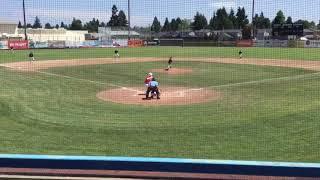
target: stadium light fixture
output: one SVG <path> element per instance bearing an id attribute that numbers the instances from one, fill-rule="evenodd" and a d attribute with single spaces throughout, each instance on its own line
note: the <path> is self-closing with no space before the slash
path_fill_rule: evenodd
<path id="1" fill-rule="evenodd" d="M 23 10 L 24 24 L 24 28 L 25 40 L 28 40 L 27 34 L 27 30 L 26 27 L 27 29 L 26 24 L 26 19 L 25 6 L 25 0 L 23 0 Z"/>
<path id="2" fill-rule="evenodd" d="M 130 28 L 131 22 L 130 9 L 130 0 L 128 0 L 128 40 L 130 40 L 130 34 L 131 36 Z"/>
<path id="3" fill-rule="evenodd" d="M 254 19 L 255 13 L 254 15 L 255 7 L 255 0 L 253 0 L 252 3 L 252 22 L 251 35 L 253 40 L 255 37 L 255 26 Z"/>

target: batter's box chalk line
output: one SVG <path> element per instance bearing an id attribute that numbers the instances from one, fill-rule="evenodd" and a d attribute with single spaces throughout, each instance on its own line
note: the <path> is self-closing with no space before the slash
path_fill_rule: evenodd
<path id="1" fill-rule="evenodd" d="M 168 92 L 163 92 L 162 91 L 161 96 L 167 97 L 178 98 L 182 98 L 187 97 L 189 92 L 194 91 L 200 91 L 204 89 L 202 88 L 198 88 L 200 89 L 191 89 L 178 91 Z"/>
<path id="2" fill-rule="evenodd" d="M 122 87 L 121 89 L 130 91 L 139 93 L 139 94 L 143 93 L 146 93 L 140 90 L 132 89 L 133 88 Z M 138 95 L 138 94 L 137 94 L 137 95 Z"/>

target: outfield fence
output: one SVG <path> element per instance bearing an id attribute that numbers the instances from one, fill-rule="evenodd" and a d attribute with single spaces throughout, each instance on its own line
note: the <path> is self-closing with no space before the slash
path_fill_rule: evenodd
<path id="1" fill-rule="evenodd" d="M 286 48 L 320 48 L 320 40 L 310 40 L 306 41 L 296 40 L 257 40 L 253 41 L 249 40 L 231 41 L 222 41 L 202 40 L 190 39 L 186 40 L 182 39 L 160 39 L 156 41 L 146 41 L 137 39 L 133 40 L 121 39 L 116 40 L 96 40 L 74 41 L 29 41 L 22 40 L 6 41 L 0 41 L 0 49 L 11 49 L 9 48 L 18 49 L 52 49 L 75 48 L 91 48 L 114 47 L 132 47 L 155 46 L 169 46 L 192 47 L 255 47 Z"/>

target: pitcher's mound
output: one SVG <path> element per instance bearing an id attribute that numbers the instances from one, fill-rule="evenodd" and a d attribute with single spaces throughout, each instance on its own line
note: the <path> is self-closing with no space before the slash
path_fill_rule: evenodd
<path id="1" fill-rule="evenodd" d="M 192 73 L 194 71 L 190 68 L 175 68 L 167 69 L 163 68 L 165 69 L 154 69 L 150 70 L 150 72 L 154 72 L 163 73 L 171 75 L 175 75 L 188 74 Z"/>
<path id="2" fill-rule="evenodd" d="M 145 94 L 146 88 L 127 88 L 123 87 L 123 88 L 112 89 L 107 91 L 99 92 L 97 95 L 98 98 L 103 100 L 122 104 L 145 105 L 149 106 L 170 105 L 186 105 L 191 104 L 202 103 L 211 101 L 219 99 L 222 93 L 211 90 L 203 88 L 198 88 L 192 89 L 184 87 L 164 87 L 160 88 L 161 94 L 160 99 L 155 98 L 149 100 L 145 100 Z"/>

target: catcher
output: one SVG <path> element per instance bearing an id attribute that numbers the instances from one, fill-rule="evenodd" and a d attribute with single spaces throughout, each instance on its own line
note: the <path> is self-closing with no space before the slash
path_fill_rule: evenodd
<path id="1" fill-rule="evenodd" d="M 149 72 L 146 77 L 144 82 L 146 86 L 147 87 L 148 87 L 150 82 L 151 82 L 153 78 L 153 74 L 150 72 Z"/>
<path id="2" fill-rule="evenodd" d="M 149 84 L 146 94 L 146 99 L 150 99 L 149 97 L 150 91 L 152 95 L 151 96 L 152 99 L 155 93 L 156 97 L 157 95 L 157 99 L 160 99 L 160 92 L 158 86 L 159 88 L 159 83 L 157 82 L 155 78 L 153 78 L 151 82 Z"/>
<path id="3" fill-rule="evenodd" d="M 154 78 L 152 73 L 150 72 L 149 72 L 146 77 L 144 81 L 144 83 L 147 88 L 149 87 L 149 84 L 152 80 Z M 146 93 L 147 95 L 147 90 Z"/>

